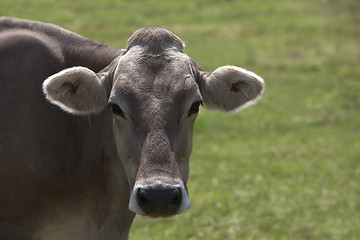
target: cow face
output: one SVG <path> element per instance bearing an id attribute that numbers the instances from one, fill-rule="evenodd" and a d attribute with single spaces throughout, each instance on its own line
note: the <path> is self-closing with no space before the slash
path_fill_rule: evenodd
<path id="1" fill-rule="evenodd" d="M 160 216 L 167 216 L 181 213 L 190 207 L 190 202 L 186 186 L 189 174 L 189 159 L 191 154 L 193 125 L 199 110 L 199 106 L 203 103 L 207 107 L 228 112 L 252 104 L 260 98 L 264 88 L 263 80 L 253 73 L 237 67 L 229 66 L 219 68 L 211 73 L 204 72 L 186 55 L 181 51 L 183 44 L 179 38 L 164 29 L 151 28 L 139 30 L 129 39 L 126 52 L 101 72 L 97 74 L 86 68 L 78 67 L 67 69 L 48 78 L 44 83 L 44 91 L 49 101 L 74 114 L 87 114 L 99 112 L 108 106 L 113 113 L 113 133 L 119 158 L 125 170 L 127 179 L 131 189 L 129 204 L 129 209 L 134 212 L 155 217 Z"/>
<path id="2" fill-rule="evenodd" d="M 157 55 L 149 54 L 145 48 L 140 46 L 133 46 L 119 61 L 114 76 L 114 81 L 109 100 L 114 116 L 114 134 L 119 156 L 123 160 L 129 183 L 135 183 L 130 200 L 130 209 L 138 213 L 164 216 L 168 214 L 180 213 L 190 207 L 190 202 L 186 188 L 189 171 L 189 160 L 192 144 L 192 134 L 193 124 L 198 113 L 199 106 L 202 102 L 202 97 L 189 63 L 189 57 L 175 50 L 168 50 Z"/>

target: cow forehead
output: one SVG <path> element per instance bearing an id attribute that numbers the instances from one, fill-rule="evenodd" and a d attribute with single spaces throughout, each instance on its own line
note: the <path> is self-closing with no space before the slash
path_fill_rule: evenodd
<path id="1" fill-rule="evenodd" d="M 140 98 L 152 97 L 163 98 L 177 98 L 187 94 L 189 91 L 199 95 L 200 94 L 191 65 L 191 59 L 185 54 L 174 49 L 170 49 L 159 54 L 154 55 L 146 51 L 140 46 L 134 46 L 126 54 L 119 59 L 114 75 L 114 87 L 112 91 L 112 96 L 117 94 L 134 95 L 138 96 Z"/>

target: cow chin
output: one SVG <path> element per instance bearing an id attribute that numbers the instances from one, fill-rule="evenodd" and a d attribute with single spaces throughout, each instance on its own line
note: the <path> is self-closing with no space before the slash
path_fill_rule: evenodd
<path id="1" fill-rule="evenodd" d="M 129 209 L 133 212 L 142 215 L 144 215 L 156 218 L 159 217 L 169 217 L 174 215 L 179 214 L 190 208 L 191 204 L 187 191 L 182 180 L 178 179 L 172 180 L 166 179 L 161 181 L 158 177 L 153 179 L 139 180 L 135 183 L 130 199 L 129 204 Z"/>

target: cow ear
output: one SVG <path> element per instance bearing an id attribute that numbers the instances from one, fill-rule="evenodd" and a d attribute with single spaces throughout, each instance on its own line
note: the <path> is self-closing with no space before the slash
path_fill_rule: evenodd
<path id="1" fill-rule="evenodd" d="M 239 67 L 231 66 L 223 66 L 210 73 L 203 73 L 198 83 L 203 99 L 206 108 L 228 112 L 241 110 L 257 102 L 261 97 L 264 91 L 264 87 L 265 87 L 263 79 L 254 73 Z"/>
<path id="2" fill-rule="evenodd" d="M 107 104 L 110 90 L 107 90 L 106 83 L 101 75 L 95 73 L 90 69 L 83 67 L 75 67 L 66 69 L 47 78 L 43 84 L 43 91 L 50 102 L 60 107 L 65 111 L 74 114 L 87 114 L 96 113 L 102 110 Z"/>

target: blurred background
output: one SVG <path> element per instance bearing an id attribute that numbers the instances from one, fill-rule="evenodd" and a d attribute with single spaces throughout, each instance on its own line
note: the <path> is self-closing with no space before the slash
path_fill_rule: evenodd
<path id="1" fill-rule="evenodd" d="M 209 72 L 222 65 L 236 65 L 252 71 L 263 77 L 266 83 L 266 89 L 263 99 L 256 105 L 239 113 L 229 114 L 210 112 L 203 108 L 195 125 L 194 146 L 190 168 L 189 191 L 193 207 L 185 213 L 170 219 L 155 219 L 136 217 L 130 233 L 130 240 L 171 239 L 215 239 L 248 240 L 253 239 L 276 240 L 288 239 L 355 240 L 360 239 L 360 50 L 360 1 L 356 0 L 291 0 L 182 0 L 176 1 L 160 0 L 0 0 L 0 15 L 24 18 L 56 24 L 89 38 L 106 44 L 113 48 L 125 48 L 127 39 L 135 30 L 147 26 L 157 26 L 166 28 L 181 37 L 188 44 L 184 51 Z"/>

